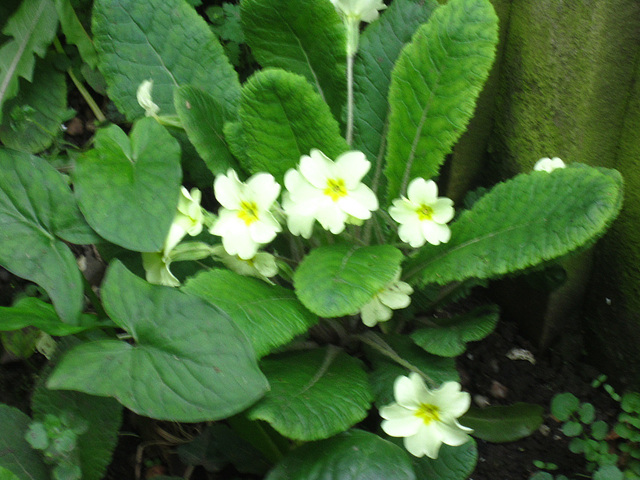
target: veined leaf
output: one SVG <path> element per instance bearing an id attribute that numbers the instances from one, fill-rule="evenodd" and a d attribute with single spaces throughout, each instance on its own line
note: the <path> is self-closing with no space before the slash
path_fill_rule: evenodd
<path id="1" fill-rule="evenodd" d="M 476 466 L 478 455 L 477 446 L 475 440 L 471 439 L 464 444 L 456 447 L 443 444 L 441 448 L 437 459 L 432 459 L 428 457 L 417 458 L 413 458 L 413 464 L 417 480 L 430 480 L 434 479 L 443 480 L 467 480 L 474 470 Z"/>
<path id="2" fill-rule="evenodd" d="M 25 435 L 31 422 L 30 418 L 19 410 L 4 404 L 0 404 L 0 440 L 0 466 L 12 473 L 20 480 L 50 480 L 49 470 L 39 453 L 35 451 L 25 439 Z"/>
<path id="3" fill-rule="evenodd" d="M 360 38 L 360 44 L 354 67 L 354 147 L 364 153 L 371 162 L 381 168 L 385 146 L 384 142 L 389 111 L 388 92 L 391 79 L 391 72 L 403 46 L 408 42 L 418 26 L 427 21 L 438 4 L 435 0 L 420 1 L 412 0 L 394 0 L 381 17 L 366 28 Z M 372 168 L 368 175 L 373 175 L 376 169 Z"/>
<path id="4" fill-rule="evenodd" d="M 303 154 L 308 155 L 313 147 L 319 149 L 329 157 L 334 158 L 348 149 L 346 142 L 341 136 L 338 123 L 332 116 L 328 106 L 314 90 L 304 77 L 278 69 L 266 69 L 253 75 L 243 86 L 239 114 L 248 165 L 244 166 L 252 172 L 266 171 L 274 175 L 278 181 L 282 182 L 285 172 L 290 168 L 295 168 Z"/>
<path id="5" fill-rule="evenodd" d="M 291 439 L 307 441 L 327 438 L 347 429 L 365 418 L 371 403 L 371 394 L 366 374 L 362 368 L 360 362 L 345 353 L 331 347 L 330 348 L 284 354 L 267 358 L 261 362 L 261 367 L 270 382 L 271 389 L 248 413 L 248 418 L 264 420 L 270 423 L 276 431 Z"/>
<path id="6" fill-rule="evenodd" d="M 173 288 L 151 285 L 129 272 L 121 263 L 116 261 L 109 268 L 102 290 L 105 309 L 113 321 L 133 337 L 133 344 L 117 340 L 99 340 L 83 344 L 73 348 L 65 354 L 47 382 L 48 388 L 74 390 L 101 396 L 113 396 L 125 406 L 138 414 L 159 419 L 187 422 L 195 422 L 221 419 L 239 412 L 255 402 L 268 388 L 267 381 L 258 368 L 254 353 L 245 336 L 224 313 L 200 299 L 183 293 Z"/>
<path id="7" fill-rule="evenodd" d="M 0 237 L 0 264 L 16 275 L 39 284 L 47 291 L 61 319 L 67 323 L 76 325 L 83 306 L 83 291 L 82 278 L 72 253 L 63 240 L 73 243 L 93 243 L 97 239 L 80 213 L 72 193 L 60 174 L 44 160 L 24 153 L 0 148 Z"/>
<path id="8" fill-rule="evenodd" d="M 410 44 L 404 48 L 393 71 L 389 95 L 390 110 L 386 175 L 388 180 L 388 192 L 390 200 L 406 192 L 406 187 L 410 180 L 417 177 L 429 178 L 435 175 L 455 142 L 463 132 L 472 115 L 477 97 L 489 73 L 498 39 L 498 19 L 489 0 L 452 0 L 436 10 L 427 24 L 419 28 Z"/>
<path id="9" fill-rule="evenodd" d="M 335 117 L 340 119 L 340 113 L 344 105 L 346 88 L 345 30 L 341 20 L 332 4 L 325 0 L 306 0 L 302 9 L 299 0 L 243 0 L 241 4 L 241 16 L 243 29 L 247 42 L 259 63 L 265 67 L 278 67 L 305 76 L 330 107 Z"/>
<path id="10" fill-rule="evenodd" d="M 58 20 L 54 5 L 52 0 L 24 0 L 18 9 L 9 20 L 1 32 L 13 38 L 0 46 L 0 122 L 2 118 L 2 112 L 1 108 L 5 101 L 15 96 L 18 91 L 18 80 L 21 76 L 31 82 L 33 73 L 35 60 L 34 55 L 44 56 L 47 48 L 52 41 L 57 30 Z"/>
<path id="11" fill-rule="evenodd" d="M 459 419 L 461 424 L 474 429 L 473 436 L 493 443 L 510 442 L 515 441 L 530 435 L 542 425 L 544 408 L 540 405 L 525 403 L 517 403 L 507 406 L 486 407 L 482 409 L 473 407 Z"/>
<path id="12" fill-rule="evenodd" d="M 294 283 L 297 296 L 308 309 L 322 317 L 336 317 L 355 314 L 363 306 L 369 302 L 378 291 L 391 281 L 400 267 L 402 255 L 398 249 L 386 245 L 362 247 L 346 245 L 332 245 L 318 248 L 312 251 L 300 264 L 294 275 Z"/>
<path id="13" fill-rule="evenodd" d="M 183 289 L 187 293 L 200 297 L 226 312 L 247 336 L 250 340 L 258 357 L 264 356 L 275 348 L 285 344 L 296 336 L 305 332 L 317 322 L 317 317 L 307 310 L 298 300 L 292 291 L 276 285 L 269 285 L 260 280 L 246 277 L 224 270 L 212 270 L 201 273 L 187 282 Z"/>
<path id="14" fill-rule="evenodd" d="M 564 255 L 601 236 L 620 211 L 622 199 L 622 179 L 618 171 L 584 166 L 575 166 L 547 173 L 535 171 L 528 174 L 522 174 L 495 187 L 474 204 L 471 210 L 465 211 L 451 227 L 452 237 L 448 243 L 438 246 L 425 245 L 416 256 L 408 261 L 403 271 L 407 280 L 415 282 L 444 284 L 471 278 L 486 279 L 517 271 Z"/>
<path id="15" fill-rule="evenodd" d="M 223 105 L 213 97 L 201 89 L 191 86 L 185 86 L 176 89 L 174 95 L 175 109 L 191 142 L 209 169 L 214 174 L 226 173 L 229 168 L 238 171 L 238 166 L 226 143 L 223 133 L 225 114 Z"/>
<path id="16" fill-rule="evenodd" d="M 98 60 L 98 56 L 93 41 L 89 36 L 77 16 L 70 0 L 54 0 L 56 9 L 61 26 L 67 42 L 76 46 L 84 62 L 93 70 L 97 68 Z"/>
<path id="17" fill-rule="evenodd" d="M 267 476 L 265 480 L 380 480 L 384 479 L 405 480 L 415 480 L 416 478 L 407 454 L 404 449 L 369 432 L 353 429 L 329 439 L 303 445 L 289 453 Z"/>
<path id="18" fill-rule="evenodd" d="M 173 89 L 180 86 L 191 85 L 203 89 L 222 104 L 229 119 L 234 118 L 240 89 L 237 74 L 229 62 L 218 40 L 204 20 L 184 0 L 96 0 L 93 13 L 93 30 L 95 45 L 99 55 L 99 67 L 107 82 L 109 96 L 130 121 L 145 114 L 136 99 L 137 88 L 144 80 L 153 79 L 153 100 L 160 108 L 160 114 L 174 114 Z"/>
<path id="19" fill-rule="evenodd" d="M 87 220 L 102 237 L 111 242 L 131 250 L 146 252 L 160 251 L 175 214 L 181 183 L 180 149 L 176 140 L 155 119 L 147 118 L 138 121 L 131 130 L 130 140 L 119 127 L 113 125 L 98 131 L 95 142 L 96 148 L 79 157 L 73 175 L 76 197 Z"/>

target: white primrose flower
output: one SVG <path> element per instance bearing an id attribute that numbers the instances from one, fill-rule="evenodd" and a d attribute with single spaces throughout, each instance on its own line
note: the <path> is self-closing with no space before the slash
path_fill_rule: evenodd
<path id="1" fill-rule="evenodd" d="M 533 171 L 542 171 L 551 172 L 556 169 L 561 168 L 565 168 L 565 163 L 558 157 L 551 158 L 541 158 L 534 166 Z"/>
<path id="2" fill-rule="evenodd" d="M 392 310 L 405 308 L 410 304 L 411 300 L 409 296 L 413 293 L 412 287 L 408 284 L 400 280 L 401 271 L 399 269 L 394 278 L 375 295 L 373 299 L 360 310 L 361 317 L 364 324 L 369 327 L 374 327 L 377 323 L 388 321 L 392 316 Z"/>
<path id="3" fill-rule="evenodd" d="M 393 200 L 389 213 L 392 218 L 400 224 L 398 231 L 399 236 L 402 241 L 409 244 L 414 248 L 422 247 L 426 242 L 435 245 L 448 242 L 451 235 L 450 229 L 446 224 L 454 217 L 453 201 L 445 197 L 438 197 L 438 189 L 436 184 L 433 180 L 426 181 L 422 178 L 416 178 L 408 185 L 408 196 Z"/>
<path id="4" fill-rule="evenodd" d="M 199 189 L 193 188 L 190 193 L 185 187 L 182 187 L 178 205 L 178 210 L 165 240 L 163 251 L 167 253 L 171 252 L 177 244 L 178 245 L 185 235 L 196 236 L 200 234 L 203 228 L 204 214 L 200 205 L 202 195 Z"/>
<path id="5" fill-rule="evenodd" d="M 221 207 L 218 213 L 218 218 L 210 229 L 210 233 L 221 236 L 224 248 L 229 255 L 236 255 L 245 260 L 251 259 L 255 256 L 260 245 L 271 242 L 280 231 L 281 227 L 271 211 L 280 192 L 280 186 L 271 174 L 259 173 L 249 178 L 246 183 L 240 181 L 235 171 L 229 169 L 226 175 L 217 175 L 214 184 L 214 193 Z"/>
<path id="6" fill-rule="evenodd" d="M 346 223 L 354 223 L 371 218 L 371 212 L 378 209 L 378 201 L 374 193 L 360 181 L 372 166 L 361 151 L 350 151 L 342 154 L 333 162 L 319 150 L 312 149 L 309 156 L 302 155 L 298 169 L 291 169 L 286 172 L 284 179 L 287 191 L 284 195 L 283 208 L 287 217 L 287 225 L 292 234 L 310 238 L 315 219 L 326 229 L 337 235 L 344 230 Z"/>
<path id="7" fill-rule="evenodd" d="M 342 17 L 353 18 L 357 19 L 359 21 L 370 23 L 378 19 L 380 10 L 387 8 L 383 1 L 384 0 L 331 0 L 331 2 Z"/>
<path id="8" fill-rule="evenodd" d="M 404 437 L 405 448 L 414 456 L 419 457 L 426 455 L 433 459 L 437 458 L 442 443 L 452 446 L 459 446 L 465 443 L 470 439 L 469 435 L 473 430 L 463 426 L 458 421 L 458 417 L 462 416 L 468 409 L 470 405 L 470 394 L 461 391 L 461 385 L 457 382 L 445 382 L 439 389 L 429 391 L 419 373 L 411 372 L 408 377 L 402 375 L 396 379 L 394 386 L 394 394 L 396 402 L 380 409 L 380 415 L 384 419 L 381 425 L 382 429 L 389 435 L 395 437 Z"/>
<path id="9" fill-rule="evenodd" d="M 249 259 L 243 259 L 236 255 L 229 255 L 222 246 L 213 247 L 212 255 L 216 258 L 231 270 L 241 275 L 256 277 L 262 279 L 267 279 L 274 276 L 278 273 L 278 267 L 274 256 L 266 252 L 259 252 L 253 257 Z"/>
<path id="10" fill-rule="evenodd" d="M 139 86 L 136 94 L 137 100 L 139 104 L 145 111 L 146 116 L 156 117 L 160 109 L 160 107 L 152 101 L 152 96 L 153 80 L 149 79 L 142 82 Z"/>

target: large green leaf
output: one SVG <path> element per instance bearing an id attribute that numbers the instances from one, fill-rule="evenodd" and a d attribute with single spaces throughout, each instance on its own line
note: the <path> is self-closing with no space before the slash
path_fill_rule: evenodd
<path id="1" fill-rule="evenodd" d="M 460 446 L 453 447 L 445 444 L 442 445 L 437 459 L 432 459 L 428 457 L 416 458 L 413 459 L 413 464 L 417 480 L 430 480 L 434 479 L 443 480 L 467 480 L 474 470 L 477 462 L 478 454 L 476 442 L 473 439 Z"/>
<path id="2" fill-rule="evenodd" d="M 160 108 L 161 115 L 174 113 L 173 89 L 183 85 L 192 85 L 203 89 L 222 104 L 230 119 L 234 116 L 240 89 L 238 78 L 224 53 L 218 40 L 204 20 L 184 0 L 96 0 L 93 13 L 93 30 L 95 45 L 99 55 L 99 67 L 107 82 L 109 97 L 130 120 L 143 116 L 144 110 L 137 104 L 136 91 L 141 82 L 148 79 L 153 79 L 153 100 Z"/>
<path id="3" fill-rule="evenodd" d="M 403 449 L 371 433 L 359 430 L 350 430 L 332 438 L 304 445 L 292 451 L 269 473 L 265 480 L 412 480 L 416 478 L 407 454 Z"/>
<path id="4" fill-rule="evenodd" d="M 243 86 L 239 113 L 248 164 L 244 167 L 253 172 L 266 171 L 274 175 L 278 181 L 282 182 L 284 174 L 289 168 L 295 168 L 303 154 L 308 155 L 313 148 L 321 149 L 328 157 L 334 158 L 348 149 L 346 142 L 340 135 L 339 125 L 333 117 L 327 105 L 304 77 L 278 69 L 266 69 L 253 75 Z"/>
<path id="5" fill-rule="evenodd" d="M 37 298 L 31 297 L 25 297 L 16 302 L 14 306 L 10 307 L 0 307 L 0 331 L 12 331 L 21 329 L 30 326 L 37 328 L 50 335 L 57 336 L 63 336 L 72 335 L 98 326 L 96 316 L 84 314 L 80 316 L 79 325 L 72 325 L 62 322 L 55 311 L 52 305 L 48 304 Z"/>
<path id="6" fill-rule="evenodd" d="M 190 140 L 210 170 L 215 174 L 226 173 L 230 167 L 238 171 L 238 166 L 230 151 L 223 134 L 225 115 L 223 105 L 213 97 L 201 89 L 191 86 L 176 88 L 174 101 L 176 111 Z"/>
<path id="7" fill-rule="evenodd" d="M 120 128 L 113 125 L 99 131 L 95 139 L 96 148 L 79 157 L 73 175 L 76 195 L 81 209 L 92 227 L 106 240 L 131 250 L 151 252 L 161 250 L 176 210 L 181 183 L 180 150 L 178 143 L 167 131 L 152 118 L 144 118 L 135 124 L 130 134 L 130 140 Z"/>
<path id="8" fill-rule="evenodd" d="M 403 257 L 398 249 L 386 245 L 362 247 L 343 245 L 332 245 L 318 248 L 312 251 L 300 264 L 294 275 L 294 283 L 297 296 L 308 309 L 322 317 L 337 317 L 357 313 L 361 307 L 368 303 L 378 291 L 391 281 L 398 270 Z"/>
<path id="9" fill-rule="evenodd" d="M 259 358 L 264 356 L 275 348 L 285 344 L 298 335 L 304 333 L 317 322 L 317 317 L 308 311 L 298 300 L 291 290 L 275 285 L 269 285 L 260 280 L 239 275 L 226 270 L 211 270 L 201 273 L 187 282 L 183 289 L 186 292 L 200 297 L 226 312 L 249 338 Z"/>
<path id="10" fill-rule="evenodd" d="M 415 257 L 410 259 L 404 270 L 405 277 L 413 281 L 442 284 L 472 278 L 490 278 L 516 271 L 562 256 L 601 236 L 619 212 L 622 199 L 622 180 L 618 171 L 582 166 L 560 169 L 549 173 L 536 171 L 518 176 L 495 187 L 474 204 L 471 210 L 465 211 L 451 227 L 452 236 L 449 243 L 435 247 L 427 244 Z"/>
<path id="11" fill-rule="evenodd" d="M 118 433 L 122 419 L 122 406 L 112 398 L 97 397 L 74 391 L 57 391 L 47 389 L 42 381 L 37 384 L 32 397 L 32 406 L 34 419 L 42 421 L 47 413 L 58 417 L 64 414 L 87 421 L 88 431 L 78 437 L 77 444 L 77 450 L 79 457 L 83 480 L 101 480 L 110 461 L 118 440 Z"/>
<path id="12" fill-rule="evenodd" d="M 92 69 L 97 69 L 98 57 L 93 41 L 78 18 L 72 4 L 72 0 L 54 0 L 57 13 L 60 21 L 62 32 L 64 33 L 67 43 L 76 45 L 84 62 Z"/>
<path id="13" fill-rule="evenodd" d="M 466 342 L 481 340 L 491 333 L 497 324 L 499 317 L 499 309 L 495 304 L 479 307 L 466 314 L 447 319 L 433 319 L 435 325 L 431 327 L 421 328 L 414 331 L 411 336 L 415 343 L 431 354 L 447 357 L 454 357 L 462 354 L 466 349 Z"/>
<path id="14" fill-rule="evenodd" d="M 0 467 L 5 468 L 21 480 L 49 480 L 49 472 L 39 453 L 34 450 L 25 439 L 25 435 L 31 422 L 29 417 L 17 409 L 4 404 L 0 404 L 0 440 Z"/>
<path id="15" fill-rule="evenodd" d="M 0 480 L 20 480 L 20 477 L 17 476 L 7 469 L 2 467 L 0 467 Z"/>
<path id="16" fill-rule="evenodd" d="M 325 0 L 306 0 L 302 9 L 299 0 L 242 0 L 241 5 L 241 18 L 246 40 L 258 62 L 265 67 L 277 67 L 305 76 L 330 107 L 335 117 L 339 118 L 345 101 L 346 83 L 345 30 L 341 20 L 332 4 Z"/>
<path id="17" fill-rule="evenodd" d="M 524 403 L 518 403 L 508 406 L 487 407 L 482 409 L 473 407 L 459 419 L 461 424 L 474 429 L 473 436 L 491 442 L 498 443 L 515 441 L 530 435 L 536 431 L 542 423 L 544 408 L 539 405 Z"/>
<path id="18" fill-rule="evenodd" d="M 62 176 L 44 160 L 27 154 L 0 148 L 0 237 L 0 264 L 16 275 L 35 282 L 46 290 L 62 320 L 75 325 L 83 306 L 83 289 L 81 273 L 69 248 L 62 240 L 74 243 L 89 243 L 95 241 L 96 237 L 87 225 L 79 211 L 72 193 Z"/>
<path id="19" fill-rule="evenodd" d="M 13 37 L 0 47 L 0 122 L 2 118 L 2 107 L 5 101 L 13 97 L 18 93 L 19 77 L 32 81 L 35 59 L 34 54 L 44 57 L 47 48 L 52 41 L 57 30 L 58 20 L 53 0 L 24 0 L 17 11 L 11 17 L 1 33 Z"/>
<path id="20" fill-rule="evenodd" d="M 64 120 L 68 119 L 70 110 L 67 109 L 67 89 L 65 79 L 65 75 L 48 62 L 37 62 L 33 82 L 21 81 L 18 95 L 5 103 L 3 108 L 4 112 L 3 119 L 0 125 L 0 139 L 6 147 L 31 153 L 37 153 L 50 146 L 54 138 L 61 134 L 60 126 Z"/>
<path id="21" fill-rule="evenodd" d="M 359 361 L 333 347 L 285 354 L 264 359 L 260 364 L 272 388 L 248 413 L 249 419 L 258 419 L 267 421 L 281 434 L 291 439 L 307 441 L 326 438 L 346 430 L 365 418 L 371 403 L 371 395 L 367 377 Z"/>
<path id="22" fill-rule="evenodd" d="M 255 402 L 268 388 L 267 381 L 258 368 L 252 348 L 244 335 L 224 313 L 200 299 L 171 288 L 151 285 L 127 271 L 123 265 L 116 261 L 109 268 L 102 290 L 105 309 L 115 323 L 132 336 L 135 344 L 116 340 L 99 340 L 80 345 L 66 353 L 47 382 L 47 387 L 55 389 L 70 389 L 101 396 L 113 396 L 128 408 L 139 414 L 159 419 L 187 422 L 194 422 L 221 419 L 239 412 Z"/>
<path id="23" fill-rule="evenodd" d="M 404 48 L 393 71 L 389 95 L 390 110 L 386 175 L 388 180 L 389 198 L 394 198 L 401 194 L 406 194 L 406 186 L 411 179 L 417 177 L 429 178 L 434 176 L 455 142 L 462 134 L 473 113 L 476 99 L 489 73 L 498 39 L 498 19 L 489 0 L 452 0 L 436 10 L 427 24 L 419 28 L 410 44 Z"/>
<path id="24" fill-rule="evenodd" d="M 364 153 L 370 161 L 381 168 L 389 109 L 387 96 L 391 79 L 391 71 L 403 46 L 410 40 L 412 35 L 421 23 L 426 22 L 438 4 L 435 0 L 420 1 L 412 0 L 394 0 L 379 19 L 366 28 L 360 39 L 360 45 L 354 67 L 354 147 Z"/>

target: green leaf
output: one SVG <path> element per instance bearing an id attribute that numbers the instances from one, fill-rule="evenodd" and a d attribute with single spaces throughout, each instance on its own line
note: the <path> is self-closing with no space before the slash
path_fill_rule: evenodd
<path id="1" fill-rule="evenodd" d="M 111 460 L 112 453 L 118 441 L 118 433 L 122 419 L 122 406 L 112 398 L 101 398 L 73 391 L 60 391 L 48 390 L 42 381 L 37 384 L 32 397 L 32 407 L 35 420 L 43 420 L 48 413 L 57 416 L 70 415 L 74 418 L 83 420 L 88 423 L 88 430 L 77 438 L 77 450 L 79 457 L 83 480 L 101 480 Z"/>
<path id="2" fill-rule="evenodd" d="M 379 480 L 383 479 L 412 480 L 416 478 L 407 454 L 403 449 L 371 433 L 359 430 L 351 430 L 326 440 L 306 444 L 292 451 L 269 473 L 265 480 Z"/>
<path id="3" fill-rule="evenodd" d="M 195 422 L 221 419 L 239 412 L 259 399 L 268 387 L 267 381 L 258 368 L 252 349 L 245 337 L 227 316 L 202 300 L 168 287 L 151 285 L 127 271 L 123 265 L 116 261 L 109 268 L 102 290 L 105 309 L 114 322 L 134 338 L 133 344 L 115 340 L 99 340 L 83 344 L 67 352 L 47 382 L 48 389 L 72 389 L 99 396 L 112 396 L 136 413 L 158 419 L 186 422 Z"/>
<path id="4" fill-rule="evenodd" d="M 146 252 L 160 251 L 175 215 L 181 183 L 180 151 L 177 141 L 160 125 L 153 118 L 145 118 L 135 123 L 128 139 L 125 133 L 118 127 L 114 125 L 98 131 L 95 142 L 96 148 L 79 157 L 73 176 L 76 195 L 81 208 L 91 226 L 106 240 L 131 250 Z"/>
<path id="5" fill-rule="evenodd" d="M 580 405 L 579 413 L 580 421 L 585 424 L 591 424 L 595 419 L 595 407 L 590 403 L 584 403 Z"/>
<path id="6" fill-rule="evenodd" d="M 477 462 L 478 454 L 476 443 L 472 438 L 471 440 L 460 446 L 453 447 L 445 444 L 442 445 L 437 459 L 432 459 L 426 456 L 419 459 L 414 459 L 413 462 L 417 480 L 430 480 L 434 479 L 443 480 L 466 480 L 474 470 Z"/>
<path id="7" fill-rule="evenodd" d="M 462 354 L 466 349 L 466 342 L 481 340 L 491 333 L 497 324 L 499 317 L 499 309 L 495 304 L 479 307 L 464 315 L 457 316 L 449 319 L 433 320 L 438 326 L 419 329 L 410 334 L 415 343 L 430 353 L 446 357 L 454 357 Z"/>
<path id="8" fill-rule="evenodd" d="M 76 45 L 83 61 L 93 70 L 97 69 L 98 57 L 93 41 L 87 33 L 75 12 L 71 0 L 54 0 L 56 9 L 62 30 L 68 44 Z"/>
<path id="9" fill-rule="evenodd" d="M 0 264 L 16 275 L 39 284 L 47 291 L 60 317 L 64 322 L 77 325 L 78 318 L 83 306 L 83 289 L 82 278 L 74 257 L 69 248 L 62 240 L 74 243 L 89 243 L 96 238 L 84 221 L 68 186 L 59 173 L 45 161 L 37 157 L 11 150 L 0 149 L 0 237 Z"/>
<path id="10" fill-rule="evenodd" d="M 4 104 L 4 111 L 3 120 L 0 126 L 0 140 L 7 147 L 30 153 L 37 153 L 49 147 L 54 138 L 62 134 L 60 127 L 63 121 L 67 120 L 70 112 L 67 108 L 67 89 L 64 74 L 59 71 L 48 62 L 38 62 L 35 69 L 34 78 L 32 82 L 21 81 L 20 90 L 17 96 Z"/>
<path id="11" fill-rule="evenodd" d="M 578 422 L 574 421 L 570 421 L 563 424 L 562 429 L 563 434 L 569 437 L 574 437 L 580 435 L 583 431 L 583 426 Z"/>
<path id="12" fill-rule="evenodd" d="M 551 412 L 553 416 L 560 421 L 563 422 L 567 421 L 578 409 L 580 404 L 579 399 L 574 395 L 568 392 L 564 392 L 554 396 L 551 403 Z"/>
<path id="13" fill-rule="evenodd" d="M 24 0 L 17 11 L 12 16 L 1 32 L 12 38 L 0 46 L 0 122 L 2 118 L 2 107 L 5 101 L 13 97 L 18 93 L 19 77 L 32 81 L 35 59 L 34 55 L 44 56 L 47 48 L 52 41 L 57 30 L 58 20 L 52 0 Z"/>
<path id="14" fill-rule="evenodd" d="M 408 0 L 394 0 L 381 17 L 366 28 L 360 38 L 360 44 L 354 67 L 354 147 L 363 152 L 373 164 L 381 163 L 385 147 L 384 140 L 389 111 L 388 92 L 391 79 L 391 72 L 403 46 L 410 40 L 412 35 L 420 24 L 427 21 L 438 4 L 435 0 L 422 1 Z"/>
<path id="15" fill-rule="evenodd" d="M 512 442 L 530 435 L 539 428 L 543 420 L 543 406 L 525 403 L 517 403 L 509 406 L 497 406 L 480 409 L 473 406 L 460 420 L 460 424 L 474 429 L 473 436 L 487 441 L 497 443 Z"/>
<path id="16" fill-rule="evenodd" d="M 562 256 L 603 235 L 620 210 L 622 197 L 622 180 L 618 171 L 577 165 L 572 168 L 558 169 L 550 173 L 536 171 L 518 176 L 496 186 L 475 203 L 471 210 L 465 211 L 451 227 L 451 240 L 446 244 L 438 246 L 425 245 L 404 269 L 405 277 L 425 283 L 444 284 L 471 278 L 487 279 L 524 269 Z"/>
<path id="17" fill-rule="evenodd" d="M 224 120 L 225 116 L 223 105 L 213 97 L 201 89 L 191 86 L 183 86 L 175 90 L 174 102 L 176 111 L 191 142 L 211 172 L 215 174 L 226 173 L 229 168 L 239 171 L 239 166 L 233 157 L 226 143 L 223 133 Z"/>
<path id="18" fill-rule="evenodd" d="M 96 0 L 93 12 L 93 30 L 95 45 L 99 55 L 99 67 L 107 83 L 109 97 L 129 120 L 141 117 L 145 112 L 138 104 L 136 97 L 137 88 L 144 80 L 153 79 L 153 100 L 160 108 L 160 113 L 164 115 L 174 113 L 173 91 L 177 86 L 190 85 L 203 89 L 223 105 L 226 115 L 230 119 L 235 116 L 240 89 L 238 77 L 227 59 L 219 42 L 204 20 L 183 0 L 166 0 L 160 3 L 154 0 Z"/>
<path id="19" fill-rule="evenodd" d="M 302 155 L 309 155 L 311 148 L 317 148 L 332 159 L 349 149 L 345 141 L 340 135 L 339 125 L 332 116 L 328 106 L 305 79 L 299 75 L 277 69 L 266 69 L 255 74 L 246 82 L 242 90 L 239 113 L 246 152 L 246 168 L 252 172 L 266 171 L 272 174 L 281 183 L 287 169 L 296 167 Z"/>
<path id="20" fill-rule="evenodd" d="M 594 439 L 598 440 L 602 440 L 608 435 L 609 431 L 609 425 L 605 422 L 600 420 L 595 422 L 591 425 L 591 435 Z"/>
<path id="21" fill-rule="evenodd" d="M 408 375 L 410 371 L 408 365 L 402 365 L 382 353 L 381 350 L 400 358 L 429 378 L 434 383 L 439 385 L 447 381 L 460 381 L 459 375 L 456 369 L 455 362 L 452 358 L 445 358 L 432 355 L 427 353 L 404 335 L 389 334 L 380 337 L 384 343 L 378 343 L 377 347 L 367 346 L 365 350 L 367 358 L 373 366 L 370 380 L 375 399 L 376 406 L 380 407 L 395 401 L 394 397 L 393 388 L 396 378 L 402 375 Z"/>
<path id="22" fill-rule="evenodd" d="M 20 478 L 9 470 L 2 467 L 0 467 L 0 480 L 20 480 Z"/>
<path id="23" fill-rule="evenodd" d="M 0 404 L 0 440 L 0 467 L 8 470 L 21 480 L 50 480 L 48 469 L 39 453 L 33 449 L 25 439 L 25 435 L 31 422 L 30 418 L 19 410 L 4 404 Z"/>
<path id="24" fill-rule="evenodd" d="M 617 466 L 613 465 L 605 465 L 607 466 L 602 466 L 595 472 L 593 476 L 593 480 L 624 480 L 624 475 Z"/>
<path id="25" fill-rule="evenodd" d="M 627 392 L 622 397 L 621 406 L 622 410 L 628 413 L 640 413 L 640 393 L 636 392 Z"/>
<path id="26" fill-rule="evenodd" d="M 302 9 L 299 0 L 242 0 L 241 5 L 241 20 L 247 43 L 251 48 L 253 55 L 263 67 L 277 67 L 304 76 L 331 108 L 335 117 L 339 118 L 345 101 L 346 83 L 345 28 L 333 5 L 325 0 L 306 0 Z"/>
<path id="27" fill-rule="evenodd" d="M 398 249 L 386 245 L 362 247 L 343 245 L 334 245 L 317 248 L 305 257 L 298 267 L 294 275 L 294 283 L 297 296 L 308 309 L 322 317 L 336 317 L 355 314 L 363 306 L 370 301 L 377 292 L 392 280 L 400 267 L 402 255 Z"/>
<path id="28" fill-rule="evenodd" d="M 12 331 L 21 329 L 30 326 L 37 328 L 52 336 L 64 336 L 71 335 L 94 328 L 99 325 L 95 315 L 82 314 L 80 318 L 79 325 L 70 325 L 61 321 L 54 309 L 53 306 L 35 297 L 25 297 L 16 302 L 14 306 L 10 307 L 0 307 L 0 331 Z"/>
<path id="29" fill-rule="evenodd" d="M 308 311 L 298 300 L 291 290 L 275 285 L 269 285 L 260 280 L 239 275 L 228 270 L 211 270 L 201 273 L 187 282 L 183 289 L 187 293 L 200 297 L 227 313 L 250 340 L 257 356 L 261 357 L 292 340 L 295 336 L 304 333 L 317 322 L 317 317 Z"/>
<path id="30" fill-rule="evenodd" d="M 248 417 L 253 420 L 258 419 L 268 421 L 276 431 L 291 439 L 306 441 L 323 439 L 344 431 L 365 418 L 371 403 L 371 395 L 367 377 L 359 361 L 333 347 L 285 354 L 266 358 L 261 362 L 261 366 L 271 385 L 271 390 L 249 411 Z"/>
<path id="31" fill-rule="evenodd" d="M 406 193 L 406 187 L 410 180 L 417 177 L 429 178 L 436 175 L 447 154 L 464 131 L 473 113 L 476 100 L 487 77 L 492 64 L 498 39 L 498 19 L 489 0 L 452 0 L 435 10 L 428 23 L 418 29 L 410 44 L 403 49 L 393 71 L 389 94 L 390 110 L 386 175 L 389 183 L 388 194 L 391 199 Z"/>

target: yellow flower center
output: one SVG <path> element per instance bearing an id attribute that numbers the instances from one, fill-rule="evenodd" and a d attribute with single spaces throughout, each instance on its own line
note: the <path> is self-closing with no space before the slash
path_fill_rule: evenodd
<path id="1" fill-rule="evenodd" d="M 422 403 L 418 408 L 414 414 L 417 417 L 422 419 L 425 424 L 429 424 L 433 421 L 440 421 L 439 412 L 439 407 L 431 404 L 426 404 Z"/>
<path id="2" fill-rule="evenodd" d="M 419 220 L 423 221 L 424 220 L 431 220 L 434 212 L 432 207 L 428 205 L 422 204 L 416 209 L 416 213 L 418 214 Z"/>
<path id="3" fill-rule="evenodd" d="M 327 182 L 327 186 L 324 191 L 324 194 L 330 197 L 335 203 L 341 198 L 347 195 L 347 192 L 344 180 L 342 179 L 329 179 Z"/>
<path id="4" fill-rule="evenodd" d="M 240 209 L 238 213 L 238 217 L 244 221 L 247 226 L 250 225 L 259 219 L 258 212 L 258 208 L 257 203 L 253 202 L 241 201 Z"/>

